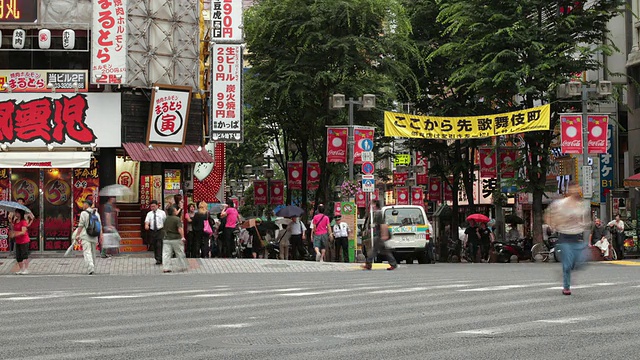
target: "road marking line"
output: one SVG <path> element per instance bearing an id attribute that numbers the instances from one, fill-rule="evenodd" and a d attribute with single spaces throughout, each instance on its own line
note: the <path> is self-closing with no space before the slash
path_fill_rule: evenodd
<path id="1" fill-rule="evenodd" d="M 242 328 L 252 326 L 252 324 L 248 323 L 240 323 L 236 324 L 224 324 L 212 325 L 213 328 Z"/>
<path id="2" fill-rule="evenodd" d="M 247 294 L 253 294 L 270 293 L 298 291 L 302 290 L 306 290 L 309 288 L 285 288 L 281 289 L 277 289 L 259 290 L 254 290 L 246 291 Z"/>
<path id="3" fill-rule="evenodd" d="M 590 316 L 585 317 L 564 318 L 558 319 L 549 319 L 537 320 L 536 322 L 555 324 L 572 324 L 577 323 L 581 321 L 595 320 L 595 317 L 591 316 Z"/>
<path id="4" fill-rule="evenodd" d="M 498 291 L 514 289 L 520 288 L 540 286 L 550 285 L 555 283 L 537 283 L 533 284 L 529 284 L 511 285 L 502 285 L 485 287 L 479 288 L 466 289 L 456 290 L 462 292 L 477 292 L 494 291 Z"/>
<path id="5" fill-rule="evenodd" d="M 193 295 L 190 297 L 198 298 L 217 297 L 226 297 L 234 295 L 238 295 L 241 293 L 220 293 L 216 294 L 201 294 Z"/>
<path id="6" fill-rule="evenodd" d="M 610 286 L 617 285 L 617 283 L 597 283 L 593 284 L 587 284 L 581 285 L 571 286 L 571 289 L 584 289 L 602 286 Z M 554 287 L 546 288 L 549 290 L 561 290 L 564 288 L 561 286 L 559 287 Z"/>
<path id="7" fill-rule="evenodd" d="M 206 290 L 184 290 L 182 291 L 170 291 L 162 292 L 144 293 L 128 295 L 117 295 L 97 296 L 91 298 L 98 299 L 117 299 L 138 298 L 168 295 L 187 294 L 192 293 L 203 292 Z"/>
<path id="8" fill-rule="evenodd" d="M 527 330 L 553 324 L 572 324 L 584 321 L 594 320 L 596 318 L 592 316 L 585 317 L 577 317 L 553 319 L 545 319 L 521 323 L 511 324 L 495 327 L 480 329 L 458 331 L 457 334 L 474 335 L 493 335 L 511 332 Z"/>
<path id="9" fill-rule="evenodd" d="M 18 293 L 0 293 L 0 296 L 10 296 L 15 295 Z"/>
<path id="10" fill-rule="evenodd" d="M 338 293 L 351 291 L 354 289 L 336 289 L 334 290 L 329 290 L 312 292 L 292 293 L 278 294 L 281 296 L 299 297 L 304 296 L 321 295 L 325 294 Z"/>

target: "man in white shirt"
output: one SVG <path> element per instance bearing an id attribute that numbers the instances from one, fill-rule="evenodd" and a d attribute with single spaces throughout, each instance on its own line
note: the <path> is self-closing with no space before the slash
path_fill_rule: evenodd
<path id="1" fill-rule="evenodd" d="M 145 220 L 145 230 L 149 231 L 150 241 L 150 248 L 152 248 L 154 252 L 154 256 L 156 260 L 156 265 L 162 265 L 162 254 L 164 234 L 163 228 L 166 217 L 166 213 L 161 209 L 159 209 L 158 203 L 156 200 L 152 200 L 150 204 L 150 210 L 147 214 Z"/>
<path id="2" fill-rule="evenodd" d="M 290 240 L 292 256 L 293 260 L 304 260 L 304 256 L 307 252 L 304 249 L 303 241 L 306 239 L 306 233 L 307 229 L 304 223 L 297 217 L 293 217 L 291 222 L 288 226 L 290 229 Z"/>
<path id="3" fill-rule="evenodd" d="M 349 232 L 351 231 L 347 223 L 341 220 L 341 215 L 337 215 L 333 218 L 335 222 L 333 226 L 333 230 L 335 239 L 335 247 L 336 261 L 339 261 L 340 253 L 342 253 L 342 262 L 349 262 L 349 249 L 348 240 Z"/>
<path id="4" fill-rule="evenodd" d="M 624 241 L 626 237 L 624 233 L 625 227 L 624 221 L 621 220 L 620 214 L 615 214 L 615 220 L 610 221 L 607 225 L 611 234 L 612 244 L 616 252 L 618 261 L 624 259 Z"/>

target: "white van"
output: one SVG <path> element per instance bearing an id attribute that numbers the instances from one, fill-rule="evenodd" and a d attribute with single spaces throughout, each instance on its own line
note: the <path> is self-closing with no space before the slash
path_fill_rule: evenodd
<path id="1" fill-rule="evenodd" d="M 413 259 L 417 259 L 420 264 L 425 264 L 430 263 L 435 260 L 433 256 L 433 245 L 431 242 L 431 225 L 428 220 L 424 208 L 420 206 L 412 205 L 396 205 L 392 206 L 385 206 L 381 209 L 384 221 L 389 227 L 390 239 L 385 242 L 387 248 L 391 250 L 394 256 L 398 262 L 405 260 L 409 264 L 413 263 Z"/>

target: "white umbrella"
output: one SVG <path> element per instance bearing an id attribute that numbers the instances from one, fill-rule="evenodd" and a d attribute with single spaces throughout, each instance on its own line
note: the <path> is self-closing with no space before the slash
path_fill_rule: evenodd
<path id="1" fill-rule="evenodd" d="M 112 185 L 108 185 L 101 189 L 99 193 L 101 196 L 114 197 L 128 196 L 132 195 L 132 191 L 129 187 L 122 185 L 118 184 L 114 184 Z"/>

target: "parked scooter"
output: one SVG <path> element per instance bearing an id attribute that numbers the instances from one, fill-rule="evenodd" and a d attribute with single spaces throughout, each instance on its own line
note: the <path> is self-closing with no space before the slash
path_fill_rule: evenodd
<path id="1" fill-rule="evenodd" d="M 497 257 L 498 262 L 508 263 L 512 261 L 517 262 L 522 260 L 526 260 L 531 258 L 531 247 L 532 239 L 528 238 L 523 238 L 525 239 L 520 239 L 516 242 L 503 243 L 501 242 L 494 242 L 493 247 Z"/>

